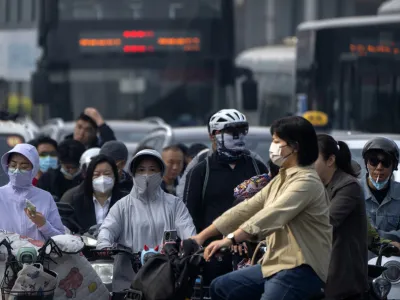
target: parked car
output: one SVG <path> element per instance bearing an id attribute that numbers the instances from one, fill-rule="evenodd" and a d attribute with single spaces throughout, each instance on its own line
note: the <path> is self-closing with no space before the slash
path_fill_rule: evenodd
<path id="1" fill-rule="evenodd" d="M 154 148 L 158 151 L 162 151 L 163 148 L 170 145 L 181 143 L 189 147 L 190 146 L 195 143 L 202 143 L 211 148 L 211 143 L 208 132 L 207 127 L 203 126 L 191 127 L 179 127 L 175 128 L 165 125 L 156 129 L 152 132 L 139 143 L 138 146 L 145 146 Z M 269 127 L 251 126 L 246 141 L 248 149 L 249 149 L 257 153 L 263 158 L 265 162 L 269 160 L 269 149 L 272 139 Z"/>

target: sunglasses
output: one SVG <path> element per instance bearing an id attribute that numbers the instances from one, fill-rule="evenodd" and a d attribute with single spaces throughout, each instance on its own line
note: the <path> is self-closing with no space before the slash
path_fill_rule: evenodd
<path id="1" fill-rule="evenodd" d="M 229 128 L 225 128 L 224 131 L 226 133 L 234 136 L 237 135 L 242 134 L 247 135 L 249 127 L 237 127 L 231 128 L 231 127 Z"/>
<path id="2" fill-rule="evenodd" d="M 392 165 L 392 161 L 388 158 L 385 158 L 381 159 L 377 157 L 370 157 L 368 160 L 368 162 L 371 166 L 376 167 L 381 163 L 384 168 L 388 168 Z"/>

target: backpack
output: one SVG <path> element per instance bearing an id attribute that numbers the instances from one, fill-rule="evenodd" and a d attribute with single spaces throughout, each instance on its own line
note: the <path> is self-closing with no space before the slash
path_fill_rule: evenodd
<path id="1" fill-rule="evenodd" d="M 131 286 L 131 289 L 141 294 L 141 300 L 184 300 L 189 296 L 190 299 L 192 288 L 196 278 L 200 271 L 200 265 L 202 261 L 199 255 L 192 255 L 180 256 L 178 252 L 177 245 L 167 243 L 164 247 L 165 255 L 158 254 L 150 258 L 142 268 L 136 274 Z"/>
<path id="2" fill-rule="evenodd" d="M 209 178 L 209 174 L 210 170 L 209 161 L 210 158 L 208 154 L 210 153 L 208 152 L 205 153 L 199 157 L 199 162 L 203 161 L 205 158 L 206 162 L 206 171 L 204 179 L 203 187 L 202 192 L 202 202 L 204 205 L 204 202 L 205 194 Z M 250 156 L 252 163 L 257 175 L 260 175 L 260 171 L 256 161 L 253 156 Z"/>

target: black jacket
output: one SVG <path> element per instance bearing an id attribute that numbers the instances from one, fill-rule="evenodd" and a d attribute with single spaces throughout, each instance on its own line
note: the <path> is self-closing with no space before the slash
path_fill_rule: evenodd
<path id="1" fill-rule="evenodd" d="M 78 232 L 81 228 L 85 232 L 92 226 L 97 224 L 95 209 L 93 198 L 89 199 L 85 199 L 84 188 L 83 182 L 82 184 L 65 194 L 65 195 L 61 200 L 61 202 L 70 204 L 75 210 L 74 221 L 78 224 L 80 228 L 77 228 L 72 222 L 64 221 L 64 225 L 69 228 L 73 232 Z M 111 201 L 109 209 L 119 200 L 128 194 L 123 193 L 117 189 L 111 196 Z"/>
<path id="2" fill-rule="evenodd" d="M 123 175 L 118 184 L 118 187 L 121 192 L 127 195 L 128 194 L 131 192 L 133 186 L 133 182 L 132 178 L 129 174 L 124 171 L 123 170 Z"/>
<path id="3" fill-rule="evenodd" d="M 206 187 L 204 200 L 202 196 L 203 186 L 206 173 L 206 165 L 207 161 L 203 160 L 190 170 L 187 176 L 187 181 L 185 185 L 184 200 L 193 219 L 197 232 L 200 232 L 212 223 L 218 217 L 233 206 L 234 200 L 234 188 L 245 180 L 257 175 L 253 162 L 251 157 L 245 157 L 238 160 L 234 169 L 231 168 L 229 164 L 218 160 L 218 154 L 214 153 L 209 158 L 209 176 Z M 260 174 L 267 172 L 267 167 L 261 162 L 256 159 Z"/>
<path id="4" fill-rule="evenodd" d="M 100 140 L 97 136 L 96 138 L 88 147 L 88 149 L 97 147 L 101 147 L 105 142 L 116 140 L 113 130 L 105 123 L 104 124 L 99 127 L 98 126 L 98 131 L 100 138 Z M 73 138 L 73 134 L 67 135 L 65 139 L 71 139 Z"/>
<path id="5" fill-rule="evenodd" d="M 83 180 L 80 174 L 72 180 L 67 180 L 61 172 L 59 167 L 58 169 L 52 169 L 42 175 L 38 181 L 37 187 L 47 191 L 53 196 L 56 202 L 60 200 L 66 191 L 79 185 Z"/>

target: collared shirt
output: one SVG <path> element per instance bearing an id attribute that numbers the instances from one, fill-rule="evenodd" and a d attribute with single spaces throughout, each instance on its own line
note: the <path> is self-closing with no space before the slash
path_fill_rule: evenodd
<path id="1" fill-rule="evenodd" d="M 332 244 L 332 228 L 329 217 L 329 210 L 330 200 L 324 186 L 314 168 L 310 167 L 294 167 L 287 169 L 281 169 L 279 174 L 269 184 L 253 197 L 232 208 L 215 221 L 214 224 L 221 233 L 226 235 L 234 231 L 239 227 L 247 233 L 256 237 L 260 240 L 267 239 L 267 251 L 262 260 L 262 270 L 264 277 L 269 277 L 283 270 L 290 269 L 305 264 L 310 265 L 319 277 L 325 282 L 327 278 Z"/>
<path id="2" fill-rule="evenodd" d="M 94 197 L 93 198 L 94 205 L 95 207 L 96 221 L 98 225 L 101 224 L 102 224 L 108 213 L 111 201 L 111 197 L 108 198 L 105 202 L 103 206 L 100 204 L 98 200 Z"/>
<path id="3" fill-rule="evenodd" d="M 393 178 L 391 178 L 389 190 L 381 203 L 377 200 L 368 185 L 368 179 L 366 175 L 362 181 L 362 182 L 366 204 L 367 214 L 371 221 L 371 225 L 377 230 L 380 237 L 384 239 L 388 239 L 393 241 L 400 242 L 400 217 L 399 213 L 400 209 L 400 183 L 396 182 Z"/>

